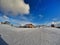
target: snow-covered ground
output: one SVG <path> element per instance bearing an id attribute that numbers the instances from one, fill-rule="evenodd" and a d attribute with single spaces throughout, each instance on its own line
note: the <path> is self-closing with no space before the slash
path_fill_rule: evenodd
<path id="1" fill-rule="evenodd" d="M 6 25 L 0 24 L 0 34 L 3 40 L 9 45 L 60 45 L 60 29 L 48 27 L 42 28 L 18 28 L 12 27 L 8 25 Z"/>

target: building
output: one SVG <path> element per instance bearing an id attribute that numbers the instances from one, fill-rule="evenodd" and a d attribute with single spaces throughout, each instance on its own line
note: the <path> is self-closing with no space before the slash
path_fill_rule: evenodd
<path id="1" fill-rule="evenodd" d="M 60 28 L 60 22 L 55 22 L 51 24 L 51 27 Z"/>
<path id="2" fill-rule="evenodd" d="M 55 24 L 57 23 L 53 22 L 51 23 L 51 27 L 55 27 Z"/>
<path id="3" fill-rule="evenodd" d="M 28 28 L 34 28 L 36 27 L 32 24 L 27 24 L 23 27 Z"/>

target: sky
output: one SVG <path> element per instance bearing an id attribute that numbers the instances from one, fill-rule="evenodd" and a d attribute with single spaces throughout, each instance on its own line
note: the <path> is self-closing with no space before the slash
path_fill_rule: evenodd
<path id="1" fill-rule="evenodd" d="M 60 22 L 60 0 L 0 0 L 0 22 L 8 21 L 12 23 L 12 24 L 21 25 L 27 24 L 31 23 L 35 25 L 42 24 L 49 24 L 54 21 L 56 22 Z"/>

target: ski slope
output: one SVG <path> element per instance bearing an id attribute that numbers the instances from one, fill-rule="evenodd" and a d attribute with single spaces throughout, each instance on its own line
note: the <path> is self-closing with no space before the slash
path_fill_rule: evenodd
<path id="1" fill-rule="evenodd" d="M 60 29 L 48 27 L 42 28 L 31 28 L 33 29 L 29 28 L 18 28 L 12 27 L 8 25 L 0 24 L 0 34 L 3 40 L 9 45 L 60 45 Z"/>

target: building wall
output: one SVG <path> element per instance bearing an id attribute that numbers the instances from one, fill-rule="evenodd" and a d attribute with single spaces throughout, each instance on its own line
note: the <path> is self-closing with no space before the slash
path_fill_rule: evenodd
<path id="1" fill-rule="evenodd" d="M 34 25 L 30 24 L 26 24 L 26 26 L 25 24 L 26 28 L 34 28 Z"/>

